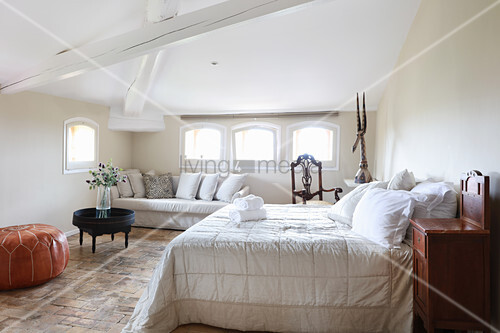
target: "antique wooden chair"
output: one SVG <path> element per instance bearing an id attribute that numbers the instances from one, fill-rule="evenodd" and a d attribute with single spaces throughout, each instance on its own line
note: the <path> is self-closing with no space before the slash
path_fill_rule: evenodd
<path id="1" fill-rule="evenodd" d="M 322 185 L 322 162 L 314 160 L 314 157 L 308 154 L 303 154 L 298 157 L 297 160 L 291 163 L 292 189 L 292 203 L 296 205 L 296 197 L 298 196 L 302 198 L 302 203 L 305 204 L 309 200 L 318 195 L 320 202 L 314 202 L 317 203 L 327 203 L 323 201 L 323 192 L 334 192 L 335 203 L 339 200 L 338 193 L 343 193 L 341 188 L 324 189 Z M 303 189 L 296 189 L 295 180 L 295 168 L 300 165 L 302 172 L 302 183 L 304 187 Z M 315 166 L 317 167 L 318 185 L 319 189 L 315 192 L 311 192 L 311 187 L 313 179 L 311 169 Z"/>

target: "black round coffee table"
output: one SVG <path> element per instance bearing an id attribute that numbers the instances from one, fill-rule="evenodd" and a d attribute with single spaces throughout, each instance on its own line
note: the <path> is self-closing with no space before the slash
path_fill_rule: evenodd
<path id="1" fill-rule="evenodd" d="M 117 208 L 111 208 L 111 211 L 107 218 L 96 218 L 96 208 L 86 208 L 75 211 L 73 215 L 73 219 L 72 223 L 80 229 L 80 245 L 83 245 L 83 232 L 86 232 L 92 236 L 92 252 L 95 253 L 96 237 L 105 234 L 111 234 L 111 239 L 114 240 L 114 234 L 120 232 L 125 232 L 125 247 L 128 248 L 128 234 L 131 230 L 131 226 L 135 221 L 135 212 L 132 210 Z"/>

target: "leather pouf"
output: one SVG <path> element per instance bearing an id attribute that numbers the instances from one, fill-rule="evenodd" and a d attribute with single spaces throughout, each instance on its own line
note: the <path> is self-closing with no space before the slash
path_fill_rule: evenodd
<path id="1" fill-rule="evenodd" d="M 0 228 L 0 290 L 7 290 L 38 285 L 48 281 L 56 277 L 63 272 L 68 263 L 69 257 L 69 247 L 65 234 L 61 231 L 53 226 L 42 224 L 31 224 L 27 225 L 13 226 Z"/>

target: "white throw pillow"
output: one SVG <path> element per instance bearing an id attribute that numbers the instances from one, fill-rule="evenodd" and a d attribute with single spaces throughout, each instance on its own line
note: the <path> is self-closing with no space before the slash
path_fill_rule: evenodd
<path id="1" fill-rule="evenodd" d="M 118 191 L 121 198 L 129 198 L 134 196 L 134 193 L 132 189 L 131 184 L 129 177 L 130 174 L 140 174 L 140 170 L 138 169 L 130 169 L 128 170 L 120 171 L 121 176 L 122 175 L 126 175 L 127 177 L 126 181 L 125 183 L 121 182 L 118 182 L 117 185 Z"/>
<path id="2" fill-rule="evenodd" d="M 196 198 L 199 199 L 206 201 L 212 201 L 216 191 L 218 183 L 219 174 L 206 174 L 202 176 L 202 177 L 199 188 L 197 193 Z"/>
<path id="3" fill-rule="evenodd" d="M 144 182 L 143 175 L 139 173 L 132 173 L 128 175 L 128 180 L 131 186 L 134 193 L 134 198 L 145 198 L 146 196 L 146 192 Z"/>
<path id="4" fill-rule="evenodd" d="M 427 181 L 417 184 L 411 191 L 412 193 L 425 194 L 428 198 L 428 205 L 417 204 L 413 217 L 416 218 L 455 218 L 457 213 L 457 193 L 450 184 L 443 182 L 431 182 Z"/>
<path id="5" fill-rule="evenodd" d="M 392 190 L 401 190 L 410 191 L 416 185 L 414 176 L 412 172 L 408 172 L 407 168 L 404 170 L 399 172 L 394 175 L 391 179 L 388 185 L 387 189 Z"/>
<path id="6" fill-rule="evenodd" d="M 234 194 L 240 190 L 244 183 L 247 176 L 247 174 L 230 174 L 220 185 L 216 192 L 215 197 L 217 200 L 226 202 L 231 203 Z"/>
<path id="7" fill-rule="evenodd" d="M 176 198 L 179 198 L 191 200 L 195 200 L 196 193 L 197 193 L 201 178 L 201 172 L 197 173 L 182 173 L 179 178 L 179 182 L 176 193 Z"/>
<path id="8" fill-rule="evenodd" d="M 353 190 L 342 197 L 338 202 L 333 205 L 328 214 L 328 217 L 333 220 L 352 226 L 352 220 L 355 209 L 357 205 L 365 193 L 369 190 L 375 188 L 387 188 L 388 182 L 382 182 L 378 181 L 364 184 L 358 186 Z"/>
<path id="9" fill-rule="evenodd" d="M 413 212 L 415 200 L 412 194 L 406 191 L 401 191 L 387 190 L 378 188 L 367 191 L 358 204 L 353 215 L 353 231 L 387 248 L 399 248 L 410 222 L 409 219 Z"/>

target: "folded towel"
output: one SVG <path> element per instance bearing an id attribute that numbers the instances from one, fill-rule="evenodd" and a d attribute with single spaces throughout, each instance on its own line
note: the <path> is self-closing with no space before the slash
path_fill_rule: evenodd
<path id="1" fill-rule="evenodd" d="M 229 218 L 230 218 L 232 222 L 238 222 L 236 223 L 247 221 L 258 221 L 258 220 L 266 218 L 266 210 L 263 208 L 256 210 L 245 210 L 245 211 L 233 209 L 229 211 Z"/>
<path id="2" fill-rule="evenodd" d="M 264 205 L 264 201 L 261 197 L 253 195 L 249 195 L 247 196 L 242 198 L 238 198 L 234 200 L 233 204 L 235 205 L 238 210 L 255 210 L 260 209 Z"/>

